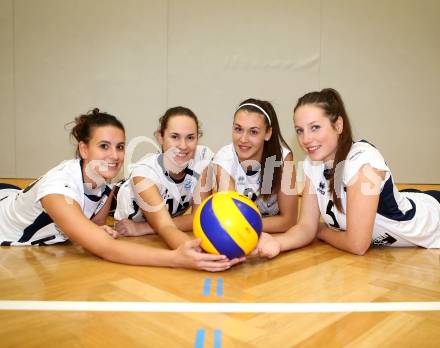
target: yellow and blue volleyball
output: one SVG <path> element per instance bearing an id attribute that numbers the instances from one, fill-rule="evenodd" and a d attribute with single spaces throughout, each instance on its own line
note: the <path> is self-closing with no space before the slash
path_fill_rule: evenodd
<path id="1" fill-rule="evenodd" d="M 236 192 L 220 192 L 212 195 L 205 199 L 195 212 L 193 224 L 193 231 L 195 236 L 201 239 L 201 247 L 208 253 L 225 255 L 230 259 L 246 255 L 252 251 L 256 246 L 262 230 L 262 217 L 257 207 L 254 202 L 248 198 Z"/>

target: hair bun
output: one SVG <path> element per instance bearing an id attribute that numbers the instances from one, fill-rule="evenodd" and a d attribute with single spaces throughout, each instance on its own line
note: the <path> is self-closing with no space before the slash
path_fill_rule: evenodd
<path id="1" fill-rule="evenodd" d="M 95 116 L 99 114 L 100 112 L 99 108 L 95 108 L 92 110 L 92 114 Z"/>

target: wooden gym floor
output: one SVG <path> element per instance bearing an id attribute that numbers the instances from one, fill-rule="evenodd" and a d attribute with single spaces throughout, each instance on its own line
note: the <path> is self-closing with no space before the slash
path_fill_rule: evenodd
<path id="1" fill-rule="evenodd" d="M 305 248 L 283 254 L 271 261 L 252 258 L 228 271 L 216 274 L 191 270 L 127 266 L 104 261 L 88 253 L 74 243 L 43 247 L 0 247 L 0 347 L 277 347 L 439 347 L 440 338 L 440 250 L 416 248 L 373 248 L 363 257 L 351 255 L 317 241 Z M 129 238 L 133 242 L 165 247 L 158 237 L 152 236 Z"/>

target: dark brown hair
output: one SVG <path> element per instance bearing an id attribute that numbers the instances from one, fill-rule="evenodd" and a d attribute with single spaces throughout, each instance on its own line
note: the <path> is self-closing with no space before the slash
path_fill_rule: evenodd
<path id="1" fill-rule="evenodd" d="M 306 105 L 314 105 L 322 109 L 333 126 L 340 116 L 343 121 L 343 129 L 338 138 L 337 148 L 333 164 L 332 171 L 333 175 L 331 176 L 329 185 L 330 189 L 330 193 L 337 209 L 342 212 L 342 206 L 340 197 L 338 197 L 336 187 L 337 185 L 341 185 L 343 183 L 335 183 L 335 171 L 339 163 L 345 160 L 351 148 L 353 141 L 352 131 L 349 119 L 342 99 L 339 93 L 335 89 L 327 88 L 320 91 L 312 92 L 306 94 L 299 99 L 294 109 L 294 113 L 299 107 Z"/>
<path id="2" fill-rule="evenodd" d="M 97 108 L 95 108 L 86 114 L 81 115 L 75 118 L 73 122 L 75 124 L 70 133 L 71 137 L 72 137 L 76 140 L 78 144 L 81 142 L 88 144 L 92 136 L 92 133 L 95 128 L 106 126 L 113 126 L 120 129 L 125 133 L 125 130 L 123 125 L 115 116 L 102 112 Z M 76 155 L 79 159 L 80 155 L 78 145 L 76 151 Z"/>
<path id="3" fill-rule="evenodd" d="M 166 129 L 168 125 L 169 120 L 173 117 L 176 116 L 186 116 L 192 118 L 196 124 L 197 132 L 198 137 L 201 137 L 203 133 L 202 132 L 200 125 L 200 123 L 197 117 L 194 112 L 190 109 L 182 106 L 176 106 L 178 107 L 173 107 L 168 109 L 165 113 L 164 115 L 159 118 L 159 126 L 156 132 L 163 136 Z"/>
<path id="4" fill-rule="evenodd" d="M 269 101 L 260 100 L 252 98 L 249 98 L 240 103 L 240 104 L 234 115 L 234 119 L 239 110 L 245 110 L 261 114 L 265 122 L 266 129 L 272 128 L 272 134 L 270 139 L 264 142 L 261 167 L 262 166 L 260 187 L 260 194 L 264 199 L 268 199 L 272 193 L 276 193 L 280 190 L 281 184 L 283 166 L 275 166 L 273 175 L 272 188 L 272 192 L 265 194 L 261 194 L 261 188 L 262 188 L 267 159 L 275 155 L 275 160 L 283 162 L 282 151 L 282 145 L 288 149 L 291 150 L 282 136 L 279 125 L 277 115 L 272 105 Z M 240 106 L 248 103 L 257 105 L 265 111 L 269 117 L 270 123 L 266 117 L 259 108 L 251 105 Z"/>

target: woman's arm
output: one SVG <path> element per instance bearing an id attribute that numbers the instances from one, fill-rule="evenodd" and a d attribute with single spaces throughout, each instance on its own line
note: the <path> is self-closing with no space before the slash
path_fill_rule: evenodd
<path id="1" fill-rule="evenodd" d="M 347 210 L 346 214 L 347 218 L 347 230 L 342 232 L 333 230 L 327 227 L 319 231 L 318 238 L 337 248 L 359 255 L 365 254 L 371 244 L 373 230 L 379 199 L 381 184 L 385 176 L 385 172 L 377 170 L 368 165 L 364 165 L 350 182 L 347 188 Z"/>
<path id="2" fill-rule="evenodd" d="M 296 180 L 296 175 L 295 168 L 293 164 L 293 157 L 292 153 L 289 153 L 283 166 L 281 186 L 277 196 L 279 209 L 280 213 L 275 216 L 271 216 L 263 218 L 263 231 L 271 233 L 278 232 L 284 232 L 297 223 L 298 209 L 298 200 L 295 188 Z"/>
<path id="3" fill-rule="evenodd" d="M 154 231 L 156 231 L 164 240 L 169 247 L 176 250 L 178 246 L 191 239 L 189 236 L 177 228 L 167 209 L 163 199 L 156 185 L 146 178 L 144 177 L 133 177 L 133 182 L 137 196 L 138 194 L 138 203 L 143 212 L 145 218 Z"/>
<path id="4" fill-rule="evenodd" d="M 200 177 L 194 190 L 193 195 L 191 209 L 191 213 L 175 217 L 173 220 L 177 228 L 183 231 L 193 231 L 193 222 L 195 213 L 200 204 L 202 203 L 205 198 L 212 194 L 213 180 L 214 174 L 212 165 L 208 165 L 202 172 Z"/>
<path id="5" fill-rule="evenodd" d="M 318 230 L 320 213 L 316 194 L 311 187 L 310 179 L 306 178 L 302 198 L 299 222 L 284 233 L 274 236 L 264 233 L 261 236 L 257 249 L 260 256 L 272 258 L 276 256 L 281 252 L 302 247 L 312 242 L 315 238 Z"/>
<path id="6" fill-rule="evenodd" d="M 158 266 L 191 268 L 212 271 L 220 271 L 230 268 L 235 262 L 228 261 L 224 256 L 200 253 L 198 245 L 199 241 L 195 240 L 189 241 L 176 250 L 168 250 L 160 249 L 113 239 L 104 231 L 95 224 L 85 217 L 79 206 L 76 202 L 66 199 L 64 195 L 56 194 L 50 194 L 41 199 L 42 206 L 52 219 L 70 239 L 76 242 L 90 252 L 106 260 L 125 264 Z"/>
<path id="7" fill-rule="evenodd" d="M 204 169 L 193 193 L 193 196 L 191 208 L 191 213 L 171 218 L 178 230 L 185 231 L 185 232 L 192 231 L 193 227 L 193 220 L 195 212 L 197 208 L 205 198 L 209 196 L 212 192 L 213 178 L 213 174 L 211 165 Z M 127 219 L 122 219 L 116 223 L 116 230 L 120 236 L 138 236 L 155 233 L 155 232 L 151 225 L 147 222 L 137 222 Z"/>
<path id="8" fill-rule="evenodd" d="M 237 191 L 235 189 L 235 182 L 233 178 L 220 166 L 219 165 L 215 165 L 215 169 L 216 186 L 217 192 L 233 191 Z"/>
<path id="9" fill-rule="evenodd" d="M 96 224 L 100 226 L 102 225 L 106 225 L 108 215 L 114 195 L 114 188 L 113 188 L 110 193 L 104 205 L 98 212 L 91 220 Z"/>

